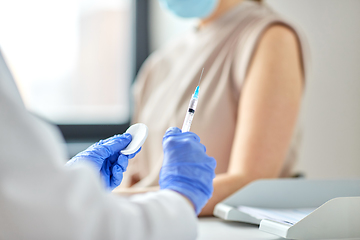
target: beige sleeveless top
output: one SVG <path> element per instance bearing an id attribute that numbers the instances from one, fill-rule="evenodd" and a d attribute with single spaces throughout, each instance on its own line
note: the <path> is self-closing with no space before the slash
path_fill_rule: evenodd
<path id="1" fill-rule="evenodd" d="M 135 112 L 133 118 L 133 122 L 143 122 L 149 127 L 149 135 L 141 151 L 135 159 L 130 160 L 128 170 L 124 176 L 123 187 L 129 186 L 130 178 L 135 177 L 142 179 L 134 187 L 158 186 L 158 178 L 163 156 L 162 138 L 168 127 L 175 126 L 181 129 L 190 98 L 198 83 L 202 68 L 205 68 L 200 87 L 199 100 L 196 113 L 192 124 L 191 131 L 199 135 L 202 143 L 206 146 L 208 155 L 214 157 L 217 161 L 216 173 L 223 173 L 227 171 L 236 124 L 238 104 L 243 82 L 254 50 L 261 35 L 271 24 L 280 23 L 288 26 L 298 32 L 292 25 L 276 14 L 265 5 L 260 5 L 255 2 L 245 1 L 214 22 L 199 30 L 194 29 L 177 41 L 151 55 L 141 69 L 134 87 Z M 294 139 L 282 171 L 281 176 L 286 176 L 290 174 L 292 165 L 296 161 L 298 144 L 296 140 L 298 135 L 294 133 Z M 299 36 L 300 45 L 303 45 L 303 39 Z M 303 50 L 303 60 L 306 57 Z"/>

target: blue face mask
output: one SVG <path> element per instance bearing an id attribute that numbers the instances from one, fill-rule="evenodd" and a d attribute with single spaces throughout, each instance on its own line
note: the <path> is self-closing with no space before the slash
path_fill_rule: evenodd
<path id="1" fill-rule="evenodd" d="M 159 0 L 160 4 L 165 8 L 176 15 L 180 17 L 187 18 L 203 18 L 208 16 L 212 13 L 213 13 L 216 8 L 218 4 L 219 0 Z"/>

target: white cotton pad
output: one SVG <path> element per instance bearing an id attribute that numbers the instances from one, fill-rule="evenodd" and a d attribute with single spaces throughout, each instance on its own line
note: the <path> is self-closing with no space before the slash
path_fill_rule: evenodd
<path id="1" fill-rule="evenodd" d="M 129 155 L 134 153 L 142 146 L 146 139 L 148 135 L 148 128 L 145 124 L 141 123 L 137 123 L 129 127 L 126 132 L 127 133 L 131 134 L 132 138 L 132 140 L 128 146 L 125 149 L 121 150 L 121 153 L 125 155 Z"/>

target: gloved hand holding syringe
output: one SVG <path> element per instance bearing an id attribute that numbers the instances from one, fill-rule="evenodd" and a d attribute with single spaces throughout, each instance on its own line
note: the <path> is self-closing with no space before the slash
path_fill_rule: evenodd
<path id="1" fill-rule="evenodd" d="M 188 132 L 190 129 L 192 122 L 196 109 L 198 102 L 199 87 L 202 76 L 204 69 L 203 67 L 198 85 L 195 90 L 195 91 L 190 100 L 190 101 L 186 115 L 182 128 L 182 132 Z"/>

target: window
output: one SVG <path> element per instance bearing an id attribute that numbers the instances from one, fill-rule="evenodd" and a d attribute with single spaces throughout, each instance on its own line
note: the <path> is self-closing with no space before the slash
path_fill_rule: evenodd
<path id="1" fill-rule="evenodd" d="M 129 120 L 129 89 L 132 79 L 132 35 L 131 27 L 132 13 L 131 0 L 35 0 L 31 1 L 23 0 L 12 0 L 6 2 L 0 13 L 0 34 L 2 48 L 6 56 L 26 105 L 29 110 L 57 124 L 115 124 L 124 123 Z"/>
<path id="2" fill-rule="evenodd" d="M 0 45 L 18 85 L 24 101 L 28 109 L 38 115 L 58 125 L 66 140 L 70 157 L 97 140 L 125 131 L 128 126 L 131 112 L 130 103 L 129 89 L 135 75 L 148 54 L 148 0 L 31 0 L 12 0 L 0 2 Z"/>

